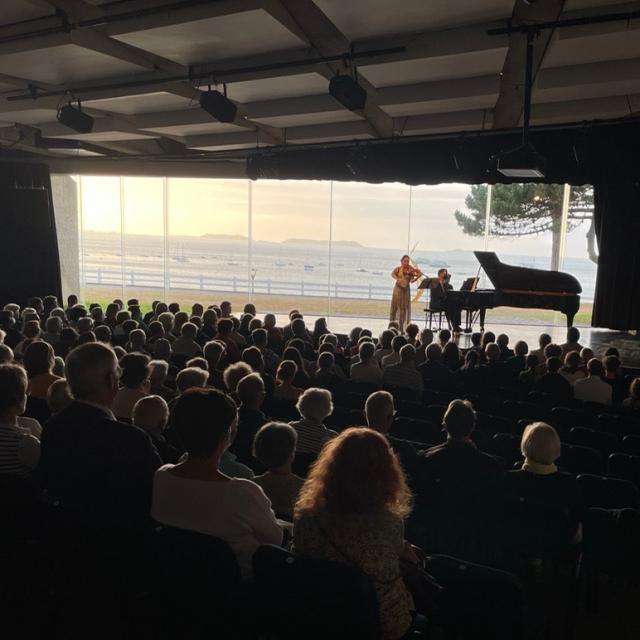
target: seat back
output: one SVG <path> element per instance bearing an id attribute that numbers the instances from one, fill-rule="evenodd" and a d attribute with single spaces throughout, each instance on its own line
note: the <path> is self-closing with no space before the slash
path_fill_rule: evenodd
<path id="1" fill-rule="evenodd" d="M 574 445 L 563 443 L 561 450 L 561 456 L 557 463 L 559 467 L 563 470 L 573 474 L 593 474 L 598 475 L 602 473 L 604 469 L 602 456 L 597 450 L 579 445 Z"/>
<path id="2" fill-rule="evenodd" d="M 634 455 L 640 455 L 640 435 L 625 435 L 622 440 L 622 451 L 629 454 Z"/>
<path id="3" fill-rule="evenodd" d="M 627 454 L 615 453 L 609 456 L 607 463 L 607 476 L 627 480 L 634 483 L 640 489 L 640 456 L 635 456 Z"/>
<path id="4" fill-rule="evenodd" d="M 581 427 L 574 427 L 570 430 L 568 439 L 570 443 L 590 447 L 599 451 L 605 459 L 612 453 L 619 451 L 621 447 L 620 442 L 616 436 L 610 433 L 595 430 Z"/>
<path id="5" fill-rule="evenodd" d="M 380 633 L 377 598 L 371 580 L 358 568 L 337 562 L 300 557 L 279 547 L 267 545 L 259 548 L 254 555 L 253 564 L 256 583 L 256 597 L 261 629 L 267 636 L 278 640 L 307 638 L 320 639 L 343 637 L 347 634 L 349 638 L 366 640 L 379 637 Z"/>
<path id="6" fill-rule="evenodd" d="M 640 504 L 640 495 L 637 487 L 631 482 L 624 480 L 589 474 L 580 474 L 577 479 L 586 507 L 596 507 L 607 509 L 637 508 Z"/>

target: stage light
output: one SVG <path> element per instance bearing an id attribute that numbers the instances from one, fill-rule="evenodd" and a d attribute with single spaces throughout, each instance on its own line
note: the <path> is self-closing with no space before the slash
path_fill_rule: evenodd
<path id="1" fill-rule="evenodd" d="M 77 108 L 71 105 L 70 103 L 59 108 L 57 112 L 57 120 L 63 125 L 80 133 L 89 133 L 93 130 L 94 122 L 94 118 L 82 111 L 81 107 L 79 100 Z"/>
<path id="2" fill-rule="evenodd" d="M 330 95 L 346 108 L 351 111 L 363 110 L 367 97 L 366 91 L 352 77 L 345 75 L 337 75 L 331 78 L 329 85 L 329 91 Z"/>
<path id="3" fill-rule="evenodd" d="M 497 171 L 506 177 L 517 178 L 544 178 L 546 169 L 546 161 L 544 157 L 533 149 L 531 146 L 527 146 L 504 152 L 497 155 Z"/>
<path id="4" fill-rule="evenodd" d="M 220 92 L 216 90 L 209 90 L 200 94 L 200 107 L 219 122 L 230 123 L 234 122 L 237 113 L 237 109 L 236 105 Z"/>

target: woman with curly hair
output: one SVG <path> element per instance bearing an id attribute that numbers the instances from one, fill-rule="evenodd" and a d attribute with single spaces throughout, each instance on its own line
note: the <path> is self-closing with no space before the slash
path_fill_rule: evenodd
<path id="1" fill-rule="evenodd" d="M 412 499 L 401 465 L 384 436 L 370 429 L 355 427 L 346 430 L 325 445 L 304 484 L 294 510 L 294 544 L 296 552 L 304 556 L 343 562 L 361 569 L 372 580 L 378 599 L 383 640 L 393 640 L 403 637 L 412 624 L 413 600 L 404 583 L 400 569 L 400 558 L 416 560 L 404 539 L 403 521 L 411 509 Z"/>

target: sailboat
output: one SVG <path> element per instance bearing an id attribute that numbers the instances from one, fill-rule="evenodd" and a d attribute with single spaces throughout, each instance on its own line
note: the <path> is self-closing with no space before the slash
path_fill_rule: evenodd
<path id="1" fill-rule="evenodd" d="M 184 263 L 189 261 L 184 252 L 184 243 L 181 244 L 183 245 L 178 245 L 176 248 L 176 252 L 172 259 L 175 261 Z"/>

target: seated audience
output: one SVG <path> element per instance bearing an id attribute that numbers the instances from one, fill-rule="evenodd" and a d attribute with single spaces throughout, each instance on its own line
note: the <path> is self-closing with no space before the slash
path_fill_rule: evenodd
<path id="1" fill-rule="evenodd" d="M 169 371 L 169 364 L 163 360 L 153 360 L 149 362 L 150 394 L 156 395 L 161 397 L 168 403 L 177 396 L 177 392 L 165 384 L 166 383 Z"/>
<path id="2" fill-rule="evenodd" d="M 382 379 L 383 386 L 407 389 L 415 392 L 417 397 L 421 398 L 424 386 L 422 377 L 415 366 L 415 348 L 409 344 L 405 344 L 400 351 L 400 362 L 387 366 L 384 371 Z"/>
<path id="3" fill-rule="evenodd" d="M 629 392 L 629 397 L 623 401 L 623 408 L 631 410 L 640 410 L 640 378 L 634 378 L 630 385 Z"/>
<path id="4" fill-rule="evenodd" d="M 400 362 L 400 352 L 401 348 L 407 344 L 407 340 L 404 336 L 400 335 L 393 336 L 391 343 L 391 353 L 383 357 L 382 358 L 380 364 L 383 369 L 391 365 L 396 364 Z"/>
<path id="5" fill-rule="evenodd" d="M 584 378 L 585 374 L 580 367 L 581 363 L 580 355 L 578 351 L 569 351 L 564 357 L 564 364 L 559 373 L 572 385 L 574 385 L 576 381 Z"/>
<path id="6" fill-rule="evenodd" d="M 306 390 L 300 395 L 296 407 L 302 419 L 289 423 L 295 428 L 298 437 L 296 450 L 302 453 L 319 453 L 326 442 L 337 435 L 335 431 L 327 428 L 322 422 L 333 413 L 333 405 L 330 391 L 323 389 L 311 388 Z"/>
<path id="7" fill-rule="evenodd" d="M 251 338 L 253 346 L 259 349 L 263 357 L 265 369 L 270 375 L 275 375 L 280 359 L 276 353 L 272 349 L 268 347 L 268 335 L 266 330 L 262 328 L 259 328 L 252 331 Z"/>
<path id="8" fill-rule="evenodd" d="M 14 355 L 12 349 L 8 346 L 6 344 L 0 343 L 0 364 L 9 364 L 13 363 L 14 359 Z"/>
<path id="9" fill-rule="evenodd" d="M 225 347 L 225 355 L 227 363 L 232 364 L 239 361 L 241 357 L 241 353 L 237 343 L 233 340 L 232 335 L 234 327 L 233 322 L 228 318 L 223 317 L 217 324 L 218 332 L 216 339 L 222 342 Z"/>
<path id="10" fill-rule="evenodd" d="M 509 335 L 502 333 L 504 334 L 499 334 L 496 338 L 496 343 L 500 350 L 500 361 L 506 362 L 515 355 L 513 350 L 508 347 L 509 341 Z"/>
<path id="11" fill-rule="evenodd" d="M 579 344 L 580 335 L 580 331 L 575 327 L 569 327 L 567 331 L 567 337 L 566 342 L 561 345 L 562 351 L 562 356 L 566 356 L 570 352 L 575 351 L 579 353 L 582 349 L 583 345 Z"/>
<path id="12" fill-rule="evenodd" d="M 352 364 L 350 373 L 351 379 L 355 382 L 365 382 L 374 384 L 379 386 L 382 379 L 382 371 L 375 358 L 375 345 L 371 342 L 362 342 L 359 347 L 359 356 L 360 360 L 357 364 Z"/>
<path id="13" fill-rule="evenodd" d="M 279 365 L 276 376 L 276 386 L 274 390 L 274 398 L 295 402 L 297 402 L 303 391 L 301 388 L 294 386 L 293 382 L 297 371 L 297 366 L 295 362 L 291 360 L 283 360 Z"/>
<path id="14" fill-rule="evenodd" d="M 55 361 L 54 351 L 50 344 L 42 341 L 38 341 L 30 344 L 25 351 L 23 362 L 29 380 L 28 387 L 28 396 L 42 401 L 46 400 L 48 388 L 59 377 L 53 374 L 52 371 Z"/>
<path id="15" fill-rule="evenodd" d="M 447 367 L 450 371 L 454 372 L 458 370 L 462 364 L 462 362 L 459 349 L 456 343 L 452 342 L 447 342 L 442 350 L 442 355 L 441 360 L 443 365 Z"/>
<path id="16" fill-rule="evenodd" d="M 573 389 L 571 383 L 563 376 L 559 372 L 562 364 L 559 357 L 552 357 L 547 360 L 546 367 L 547 371 L 534 383 L 533 390 L 536 392 L 546 394 L 553 397 L 554 402 L 562 403 L 567 402 L 573 397 Z"/>
<path id="17" fill-rule="evenodd" d="M 192 389 L 184 393 L 177 401 L 173 410 L 172 420 L 188 456 L 176 465 L 163 465 L 154 476 L 151 515 L 158 523 L 208 534 L 225 540 L 235 553 L 243 576 L 248 579 L 252 576 L 252 556 L 258 547 L 265 544 L 281 544 L 283 531 L 276 520 L 268 499 L 260 487 L 244 478 L 229 477 L 219 467 L 221 457 L 230 444 L 231 435 L 237 419 L 237 411 L 233 401 L 217 390 Z"/>
<path id="18" fill-rule="evenodd" d="M 442 347 L 437 343 L 432 343 L 427 346 L 425 353 L 426 360 L 416 368 L 427 385 L 447 386 L 451 384 L 452 380 L 452 373 L 442 362 Z"/>
<path id="19" fill-rule="evenodd" d="M 129 535 L 134 532 L 137 523 L 145 522 L 149 512 L 153 475 L 161 461 L 148 435 L 134 426 L 116 421 L 110 407 L 118 392 L 118 363 L 112 350 L 99 342 L 76 347 L 68 356 L 65 365 L 66 379 L 74 399 L 69 405 L 50 419 L 42 435 L 40 460 L 37 471 L 43 487 L 52 500 L 59 500 L 64 513 L 77 520 L 77 525 L 108 536 L 112 526 Z"/>
<path id="20" fill-rule="evenodd" d="M 284 350 L 282 356 L 282 360 L 291 360 L 295 362 L 297 366 L 296 374 L 294 380 L 294 384 L 298 387 L 305 389 L 310 386 L 310 376 L 305 362 L 299 349 L 294 346 L 290 343 Z"/>
<path id="21" fill-rule="evenodd" d="M 63 328 L 63 323 L 61 318 L 57 316 L 49 316 L 45 322 L 45 330 L 41 338 L 52 346 L 59 342 L 60 338 L 60 333 Z"/>
<path id="22" fill-rule="evenodd" d="M 539 363 L 538 356 L 531 352 L 526 358 L 525 363 L 525 368 L 519 375 L 519 382 L 526 386 L 532 388 L 537 378 L 537 370 Z"/>
<path id="23" fill-rule="evenodd" d="M 250 366 L 244 362 L 236 362 L 226 368 L 223 374 L 224 383 L 228 394 L 235 400 L 237 400 L 236 389 L 237 391 L 237 386 L 240 380 L 253 372 Z"/>
<path id="24" fill-rule="evenodd" d="M 169 408 L 166 401 L 161 397 L 157 395 L 149 395 L 137 401 L 133 410 L 133 424 L 148 434 L 161 459 L 164 464 L 170 463 L 172 464 L 177 463 L 181 453 L 167 441 L 162 433 L 166 429 L 169 417 Z"/>
<path id="25" fill-rule="evenodd" d="M 380 366 L 382 366 L 382 361 L 384 357 L 392 353 L 392 341 L 394 337 L 394 332 L 389 329 L 382 331 L 379 337 L 378 348 L 376 349 L 375 356 L 377 361 Z"/>
<path id="26" fill-rule="evenodd" d="M 275 378 L 265 371 L 265 363 L 260 350 L 254 346 L 245 349 L 242 354 L 242 361 L 249 365 L 254 372 L 259 374 L 264 384 L 266 396 L 272 397 L 275 386 Z"/>
<path id="27" fill-rule="evenodd" d="M 418 340 L 417 338 L 420 331 L 418 325 L 414 324 L 415 323 L 411 323 L 406 326 L 405 330 L 405 334 L 407 338 L 407 343 L 410 344 L 416 348 L 418 347 Z"/>
<path id="28" fill-rule="evenodd" d="M 528 351 L 528 346 L 525 341 L 519 340 L 514 346 L 514 355 L 507 360 L 507 363 L 515 374 L 518 375 L 526 369 L 526 358 Z"/>
<path id="29" fill-rule="evenodd" d="M 579 528 L 583 515 L 583 506 L 578 486 L 573 475 L 559 471 L 555 463 L 561 453 L 561 443 L 558 434 L 554 428 L 544 422 L 537 422 L 526 426 L 521 441 L 521 451 L 524 458 L 522 469 L 506 473 L 506 490 L 517 497 L 533 500 L 538 504 L 555 506 L 561 508 L 571 524 L 570 540 L 574 538 L 577 543 L 581 537 Z"/>
<path id="30" fill-rule="evenodd" d="M 187 358 L 192 358 L 202 354 L 202 349 L 196 340 L 198 329 L 196 325 L 187 321 L 181 325 L 180 332 L 180 336 L 175 339 L 172 346 L 172 351 L 174 355 L 183 356 Z"/>
<path id="31" fill-rule="evenodd" d="M 303 556 L 341 562 L 361 568 L 371 579 L 378 598 L 382 640 L 395 640 L 404 637 L 412 623 L 413 600 L 405 585 L 400 568 L 400 559 L 416 560 L 404 541 L 404 519 L 411 510 L 411 495 L 397 458 L 382 435 L 366 428 L 350 428 L 342 433 L 324 448 L 303 486 L 294 513 L 294 551 Z"/>
<path id="32" fill-rule="evenodd" d="M 330 390 L 335 390 L 343 380 L 340 376 L 335 373 L 336 368 L 334 355 L 329 351 L 322 351 L 318 357 L 316 370 L 313 375 L 311 381 L 312 385 L 319 388 L 324 388 Z M 323 348 L 330 347 L 330 345 L 322 345 L 321 349 Z"/>
<path id="33" fill-rule="evenodd" d="M 268 338 L 268 346 L 277 353 L 281 352 L 284 342 L 283 332 L 281 328 L 276 326 L 276 318 L 274 314 L 266 314 L 264 318 L 264 328 L 267 332 Z"/>
<path id="34" fill-rule="evenodd" d="M 19 418 L 25 411 L 27 399 L 27 375 L 21 367 L 14 365 L 0 365 L 0 474 L 14 474 L 28 479 L 37 465 L 40 457 L 40 442 L 31 431 L 20 424 Z"/>
<path id="35" fill-rule="evenodd" d="M 614 355 L 609 355 L 604 358 L 604 381 L 610 385 L 612 390 L 612 405 L 619 408 L 627 394 L 627 385 L 625 381 L 625 377 L 621 370 L 621 362 L 618 356 Z"/>
<path id="36" fill-rule="evenodd" d="M 530 352 L 530 355 L 533 355 L 537 357 L 539 363 L 545 363 L 546 359 L 544 351 L 547 345 L 551 344 L 552 339 L 550 335 L 546 333 L 542 333 L 539 337 L 539 348 Z"/>
<path id="37" fill-rule="evenodd" d="M 121 387 L 114 398 L 111 408 L 117 419 L 131 422 L 133 409 L 137 401 L 150 393 L 150 377 L 149 357 L 143 354 L 132 353 L 126 355 L 120 359 L 119 364 L 122 372 L 120 377 Z"/>
<path id="38" fill-rule="evenodd" d="M 176 377 L 176 387 L 178 394 L 180 394 L 191 388 L 206 388 L 209 374 L 206 370 L 195 367 L 188 367 L 179 371 Z"/>
<path id="39" fill-rule="evenodd" d="M 251 465 L 253 441 L 257 432 L 267 421 L 267 416 L 260 410 L 266 397 L 264 382 L 258 373 L 251 373 L 240 380 L 237 386 L 237 397 L 240 403 L 238 410 L 237 434 L 230 449 L 243 464 Z"/>
<path id="40" fill-rule="evenodd" d="M 50 385 L 48 390 L 46 399 L 51 415 L 54 415 L 58 413 L 68 406 L 73 400 L 67 381 L 63 378 L 59 378 Z"/>
<path id="41" fill-rule="evenodd" d="M 297 434 L 294 428 L 283 422 L 268 422 L 257 431 L 253 445 L 253 456 L 268 470 L 263 474 L 255 477 L 253 481 L 261 487 L 271 502 L 276 515 L 287 520 L 292 520 L 294 507 L 304 481 L 292 472 L 292 465 L 295 454 L 297 439 Z"/>
<path id="42" fill-rule="evenodd" d="M 203 357 L 207 360 L 209 375 L 208 385 L 223 391 L 225 390 L 223 371 L 220 366 L 224 359 L 225 347 L 223 343 L 215 340 L 211 340 L 204 345 L 203 352 Z"/>
<path id="43" fill-rule="evenodd" d="M 588 377 L 584 379 L 576 381 L 574 385 L 574 395 L 577 400 L 598 403 L 606 405 L 611 405 L 612 401 L 612 387 L 602 379 L 603 369 L 602 361 L 592 357 L 587 364 L 587 369 Z"/>
<path id="44" fill-rule="evenodd" d="M 420 333 L 420 337 L 419 344 L 416 351 L 416 367 L 426 361 L 426 354 L 425 352 L 429 344 L 433 343 L 433 331 L 428 328 L 424 328 Z"/>

